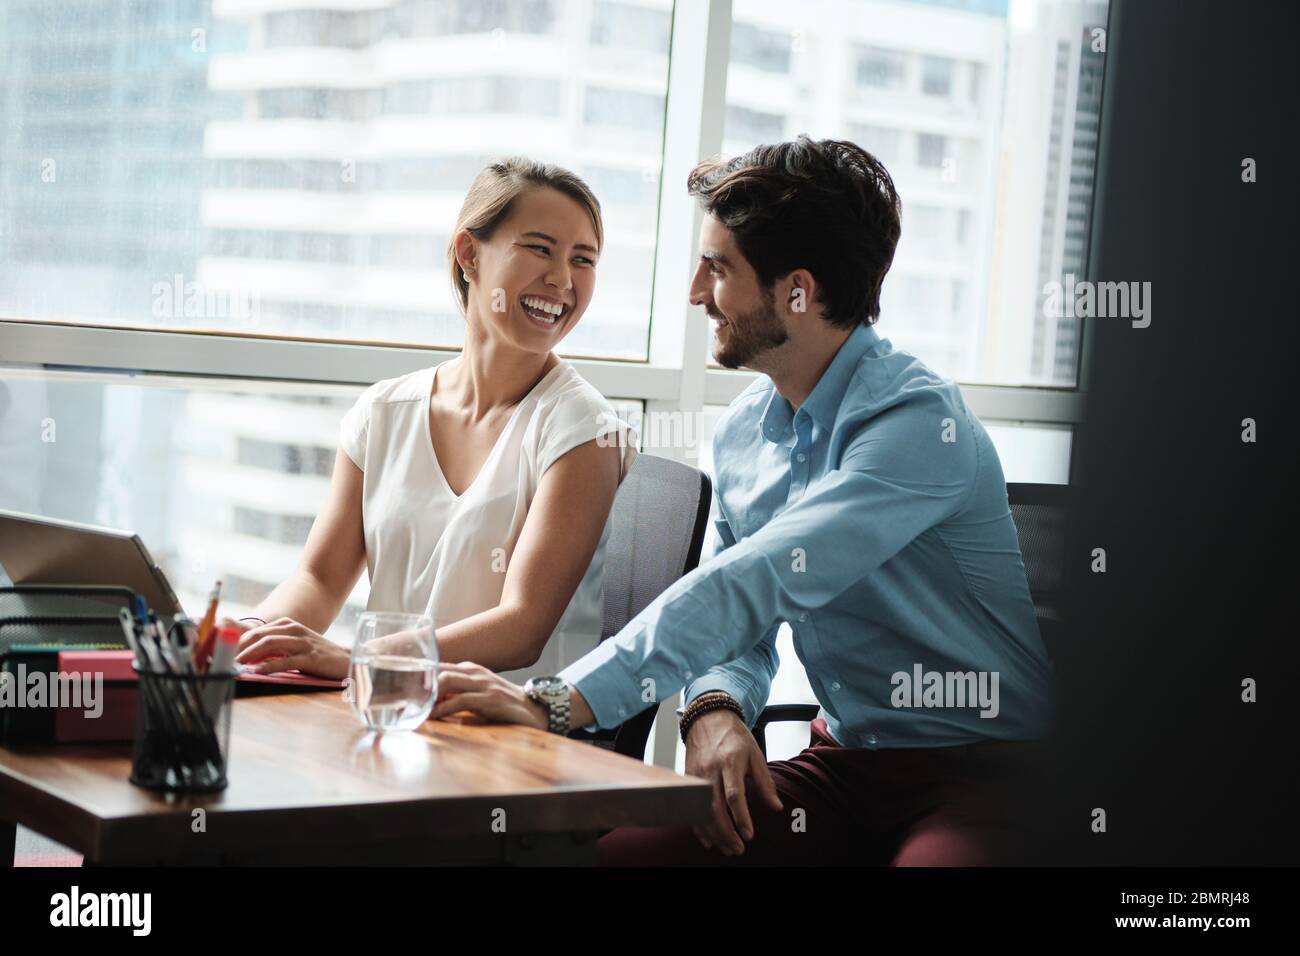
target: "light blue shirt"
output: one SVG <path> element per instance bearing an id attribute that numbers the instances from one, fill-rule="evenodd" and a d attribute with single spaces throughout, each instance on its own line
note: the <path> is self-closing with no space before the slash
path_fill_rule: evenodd
<path id="1" fill-rule="evenodd" d="M 764 376 L 733 401 L 714 433 L 719 552 L 713 559 L 676 582 L 614 636 L 561 672 L 586 699 L 600 727 L 611 727 L 687 685 L 687 701 L 708 690 L 724 690 L 740 702 L 751 726 L 766 703 L 778 664 L 775 640 L 780 623 L 789 623 L 795 647 L 833 738 L 845 747 L 894 748 L 958 745 L 984 739 L 1035 739 L 1050 734 L 1055 719 L 1053 672 L 1040 638 L 998 455 L 982 424 L 967 408 L 956 384 L 939 376 L 866 325 L 856 327 L 796 413 Z"/>

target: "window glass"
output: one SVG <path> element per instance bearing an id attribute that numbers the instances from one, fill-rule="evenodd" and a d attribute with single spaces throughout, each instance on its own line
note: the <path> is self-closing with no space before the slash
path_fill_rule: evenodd
<path id="1" fill-rule="evenodd" d="M 1107 25 L 1106 0 L 814 0 L 793 4 L 772 0 L 734 0 L 724 145 L 727 156 L 798 135 L 852 140 L 874 154 L 888 168 L 902 199 L 902 236 L 884 286 L 880 332 L 949 378 L 976 383 L 1072 387 L 1076 384 L 1082 320 L 1050 290 L 1068 290 L 1085 275 L 1104 62 L 1097 36 Z"/>
<path id="2" fill-rule="evenodd" d="M 672 10 L 672 0 L 392 0 L 338 10 L 276 9 L 285 5 L 176 0 L 163 3 L 95 3 L 84 0 L 5 0 L 0 12 L 0 317 L 117 326 L 458 346 L 464 333 L 445 265 L 445 245 L 469 183 L 491 158 L 517 153 L 561 164 L 590 179 L 604 208 L 607 240 L 590 309 L 562 345 L 567 354 L 644 360 L 647 348 Z"/>

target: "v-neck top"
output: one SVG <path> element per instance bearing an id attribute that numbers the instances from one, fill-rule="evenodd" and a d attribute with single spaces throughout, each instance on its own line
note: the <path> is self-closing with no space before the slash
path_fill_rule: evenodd
<path id="1" fill-rule="evenodd" d="M 362 512 L 370 590 L 367 610 L 427 613 L 438 628 L 499 605 L 507 568 L 542 477 L 556 460 L 582 443 L 599 438 L 621 447 L 620 482 L 635 458 L 635 437 L 602 395 L 563 360 L 550 370 L 515 408 L 477 475 L 459 496 L 453 493 L 438 462 L 430 430 L 430 402 L 436 366 L 373 384 L 357 400 L 340 422 L 340 447 L 363 472 Z M 604 553 L 610 531 L 608 519 L 592 561 L 536 665 L 504 675 L 514 680 L 555 673 L 597 645 L 602 624 Z"/>

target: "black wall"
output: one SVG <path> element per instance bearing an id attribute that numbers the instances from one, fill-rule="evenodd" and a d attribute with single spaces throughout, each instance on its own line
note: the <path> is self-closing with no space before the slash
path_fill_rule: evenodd
<path id="1" fill-rule="evenodd" d="M 1057 862 L 1144 864 L 1295 863 L 1298 826 L 1296 713 L 1298 618 L 1295 397 L 1300 361 L 1293 347 L 1300 259 L 1297 247 L 1297 39 L 1300 35 L 1300 3 L 1262 0 L 1112 0 L 1089 278 L 1152 282 L 1151 326 L 1139 330 L 1123 319 L 1094 319 L 1085 422 L 1079 434 L 1074 479 L 1081 495 L 1073 522 L 1074 635 L 1059 664 L 1061 719 L 1054 801 L 1046 806 L 1044 850 Z M 1105 548 L 1107 572 L 1090 571 L 1092 548 Z M 1242 703 L 1242 679 L 1258 683 L 1258 703 Z M 1107 833 L 1092 833 L 1092 809 L 1106 809 Z M 1257 421 L 1257 443 L 1242 443 L 1243 418 Z M 1241 182 L 1245 157 L 1257 160 L 1257 183 Z"/>

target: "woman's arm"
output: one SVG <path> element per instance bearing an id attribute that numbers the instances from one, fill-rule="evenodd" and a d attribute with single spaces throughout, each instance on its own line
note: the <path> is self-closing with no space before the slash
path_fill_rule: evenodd
<path id="1" fill-rule="evenodd" d="M 535 664 L 589 566 L 608 517 L 619 482 L 620 447 L 602 447 L 595 438 L 565 453 L 545 472 L 533 500 L 507 571 L 499 606 L 437 629 L 440 661 L 470 661 L 492 670 L 514 670 Z M 263 673 L 295 668 L 326 677 L 341 678 L 347 673 L 348 651 L 319 636 L 340 609 L 365 560 L 360 513 L 360 472 L 341 452 L 335 470 L 335 485 L 352 479 L 340 479 L 340 471 L 356 470 L 356 566 L 344 576 L 345 560 L 329 553 L 337 538 L 339 551 L 350 550 L 347 528 L 351 525 L 346 497 L 332 488 L 330 502 L 314 524 L 301 567 L 259 606 L 258 616 L 272 622 L 245 632 L 238 660 Z M 327 602 L 329 616 L 319 613 Z M 494 573 L 489 567 L 479 573 Z"/>
<path id="2" fill-rule="evenodd" d="M 264 599 L 252 613 L 267 622 L 287 617 L 323 634 L 339 613 L 366 564 L 366 557 L 362 515 L 362 495 L 363 473 L 341 449 L 337 453 L 330 486 L 324 506 L 314 521 L 297 569 Z"/>
<path id="3" fill-rule="evenodd" d="M 513 670 L 535 664 L 589 567 L 611 509 L 618 486 L 621 450 L 593 439 L 564 453 L 543 475 L 509 564 L 499 606 L 437 629 L 440 659 L 449 662 L 471 661 L 494 670 Z M 486 567 L 480 573 L 494 573 Z"/>

